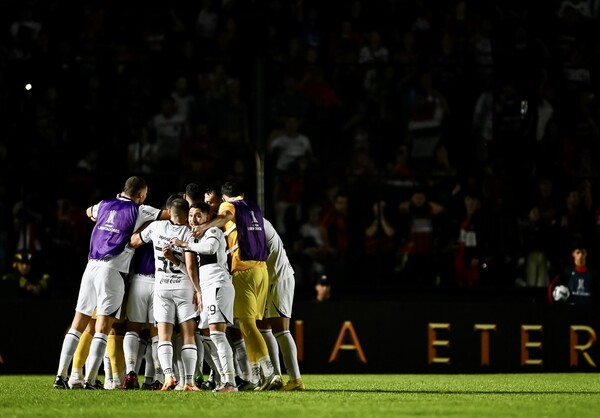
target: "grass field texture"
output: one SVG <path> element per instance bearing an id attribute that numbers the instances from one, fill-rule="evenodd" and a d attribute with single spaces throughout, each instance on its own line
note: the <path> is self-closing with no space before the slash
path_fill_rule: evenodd
<path id="1" fill-rule="evenodd" d="M 431 417 L 600 417 L 600 375 L 593 373 L 576 373 L 547 374 L 420 375 L 305 375 L 306 392 L 243 392 L 224 394 L 208 392 L 109 391 L 57 390 L 52 387 L 54 376 L 28 375 L 0 375 L 0 417 L 162 417 L 169 418 L 192 417 L 227 417 L 231 418 L 270 417 L 288 418 L 305 417 L 397 417 L 408 416 Z"/>

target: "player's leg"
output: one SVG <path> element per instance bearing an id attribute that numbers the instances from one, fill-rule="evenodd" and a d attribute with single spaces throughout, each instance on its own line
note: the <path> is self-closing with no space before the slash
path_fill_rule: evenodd
<path id="1" fill-rule="evenodd" d="M 77 348 L 73 356 L 72 367 L 68 383 L 71 389 L 83 389 L 84 385 L 84 365 L 89 353 L 90 344 L 92 340 L 95 327 L 95 316 L 93 316 L 88 323 L 85 330 L 81 335 Z"/>
<path id="2" fill-rule="evenodd" d="M 239 379 L 236 379 L 238 386 L 244 385 L 250 380 L 251 370 L 248 360 L 246 346 L 243 337 L 239 328 L 239 321 L 235 320 L 232 326 L 227 327 L 227 334 L 234 353 L 234 361 L 236 365 L 236 372 Z"/>
<path id="3" fill-rule="evenodd" d="M 137 374 L 138 370 L 136 367 L 138 366 L 140 344 L 143 325 L 145 324 L 138 322 L 133 322 L 127 321 L 127 330 L 123 338 L 123 350 L 125 362 L 125 372 L 126 376 L 122 387 L 127 390 L 139 388 L 138 378 Z"/>
<path id="4" fill-rule="evenodd" d="M 210 337 L 215 347 L 221 368 L 221 386 L 214 389 L 218 392 L 233 392 L 237 391 L 235 380 L 235 369 L 232 349 L 227 338 L 226 331 L 227 324 L 233 324 L 233 315 L 234 289 L 231 285 L 218 288 L 210 288 L 203 292 L 203 304 L 206 308 L 207 316 L 210 332 Z"/>
<path id="5" fill-rule="evenodd" d="M 68 369 L 72 361 L 75 352 L 79 343 L 82 333 L 85 329 L 91 317 L 80 312 L 76 312 L 71 327 L 66 334 L 64 338 L 59 359 L 59 364 L 56 377 L 54 384 L 54 388 L 61 389 L 68 389 Z"/>
<path id="6" fill-rule="evenodd" d="M 292 275 L 291 277 L 280 277 L 280 279 L 275 285 L 271 287 L 271 295 L 270 302 L 266 310 L 266 314 L 271 325 L 273 332 L 281 351 L 282 357 L 289 379 L 288 383 L 282 388 L 285 390 L 304 390 L 305 386 L 300 373 L 297 356 L 297 349 L 296 344 L 290 331 L 290 320 L 292 312 L 293 298 L 295 286 L 295 281 Z"/>
<path id="7" fill-rule="evenodd" d="M 108 336 L 106 352 L 111 361 L 112 373 L 112 377 L 115 389 L 121 389 L 125 374 L 125 361 L 123 349 L 123 341 L 125 329 L 124 330 L 125 324 L 120 321 L 115 321 L 110 331 Z"/>
<path id="8" fill-rule="evenodd" d="M 108 336 L 112 328 L 116 318 L 120 316 L 125 290 L 125 286 L 123 276 L 119 271 L 104 267 L 99 267 L 95 266 L 94 279 L 94 285 L 96 289 L 97 301 L 97 317 L 94 337 L 90 346 L 90 351 L 86 365 L 85 389 L 90 389 L 95 388 L 98 371 L 106 350 L 108 342 Z"/>
<path id="9" fill-rule="evenodd" d="M 83 275 L 79 291 L 75 314 L 71 325 L 63 339 L 57 372 L 54 384 L 54 388 L 61 389 L 68 389 L 68 369 L 71 363 L 81 337 L 90 320 L 96 306 L 97 298 L 93 282 L 94 269 L 89 265 L 87 265 Z"/>
<path id="10" fill-rule="evenodd" d="M 248 357 L 252 370 L 252 383 L 256 383 L 257 377 L 260 382 L 257 390 L 269 390 L 280 380 L 280 376 L 275 373 L 265 341 L 257 327 L 256 320 L 262 319 L 266 303 L 268 285 L 267 268 L 256 268 L 244 271 L 236 272 L 233 276 L 235 291 L 234 315 L 239 321 L 241 330 L 247 347 Z M 263 377 L 261 380 L 261 372 Z"/>
<path id="11" fill-rule="evenodd" d="M 182 361 L 182 370 L 180 370 L 180 374 L 184 382 L 183 391 L 197 391 L 202 390 L 194 384 L 194 374 L 196 370 L 196 365 L 198 357 L 196 341 L 195 337 L 197 325 L 196 318 L 194 317 L 185 321 L 180 324 L 180 327 L 182 339 L 181 354 L 180 356 Z"/>
<path id="12" fill-rule="evenodd" d="M 279 358 L 279 348 L 270 323 L 268 319 L 265 319 L 257 321 L 257 326 L 267 346 L 270 358 L 274 369 L 277 374 L 282 375 L 281 370 Z"/>
<path id="13" fill-rule="evenodd" d="M 275 337 L 281 349 L 282 357 L 289 379 L 288 383 L 284 385 L 283 390 L 304 390 L 305 388 L 300 371 L 297 356 L 297 347 L 289 328 L 290 319 L 285 317 L 269 318 L 271 323 Z"/>

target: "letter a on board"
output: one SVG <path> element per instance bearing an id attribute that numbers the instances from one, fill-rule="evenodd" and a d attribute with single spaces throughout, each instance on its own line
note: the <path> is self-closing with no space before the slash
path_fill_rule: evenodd
<path id="1" fill-rule="evenodd" d="M 357 355 L 360 361 L 367 364 L 367 361 L 354 328 L 350 321 L 345 321 L 341 329 L 337 340 L 333 350 L 329 359 L 330 363 L 334 361 L 338 358 L 340 350 L 356 350 Z M 350 338 L 352 342 L 348 344 L 344 344 L 344 340 L 347 334 Z"/>

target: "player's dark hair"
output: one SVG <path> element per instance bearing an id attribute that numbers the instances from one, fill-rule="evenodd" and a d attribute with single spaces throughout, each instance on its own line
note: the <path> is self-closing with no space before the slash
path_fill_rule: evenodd
<path id="1" fill-rule="evenodd" d="M 221 195 L 221 190 L 215 186 L 209 186 L 205 189 L 205 193 L 208 194 L 214 194 L 220 197 Z"/>
<path id="2" fill-rule="evenodd" d="M 200 212 L 205 213 L 210 213 L 210 205 L 204 202 L 194 202 L 190 207 L 190 209 L 193 208 L 200 210 Z"/>
<path id="3" fill-rule="evenodd" d="M 232 181 L 226 181 L 221 187 L 221 195 L 224 196 L 233 197 L 242 196 L 243 194 L 243 188 L 238 184 Z"/>
<path id="4" fill-rule="evenodd" d="M 167 199 L 165 203 L 165 208 L 169 209 L 172 205 L 174 200 L 179 199 L 183 199 L 183 193 L 181 192 L 177 193 L 175 193 L 170 195 Z"/>
<path id="5" fill-rule="evenodd" d="M 143 190 L 147 188 L 147 184 L 145 180 L 138 176 L 132 176 L 127 179 L 125 183 L 123 188 L 122 193 L 127 196 L 134 196 L 139 193 Z"/>
<path id="6" fill-rule="evenodd" d="M 184 213 L 187 213 L 189 210 L 189 204 L 186 199 L 180 198 L 175 198 L 172 202 L 170 208 L 171 211 L 174 215 L 179 216 Z"/>
<path id="7" fill-rule="evenodd" d="M 203 201 L 204 196 L 203 195 L 204 193 L 200 185 L 194 182 L 188 183 L 185 189 L 185 194 L 190 201 L 194 202 Z"/>

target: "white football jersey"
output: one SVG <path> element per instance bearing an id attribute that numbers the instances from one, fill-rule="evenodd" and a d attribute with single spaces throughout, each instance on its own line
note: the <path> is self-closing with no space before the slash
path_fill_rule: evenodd
<path id="1" fill-rule="evenodd" d="M 293 268 L 288 258 L 283 242 L 270 221 L 264 219 L 265 232 L 269 251 L 268 259 L 266 261 L 269 278 L 269 284 L 272 284 L 281 278 L 293 277 L 294 272 Z"/>
<path id="2" fill-rule="evenodd" d="M 229 272 L 228 262 L 226 250 L 227 246 L 223 231 L 219 228 L 215 227 L 210 227 L 200 239 L 190 239 L 188 236 L 188 248 L 198 254 L 200 286 L 202 290 L 211 286 L 219 286 L 224 282 L 231 282 L 231 276 Z"/>
<path id="3" fill-rule="evenodd" d="M 189 234 L 190 230 L 189 226 L 185 225 L 178 225 L 169 220 L 161 220 L 153 222 L 141 232 L 140 236 L 143 242 L 151 242 L 154 249 L 155 267 L 155 285 L 156 289 L 189 289 L 193 290 L 193 285 L 188 275 L 187 270 L 183 264 L 181 268 L 168 260 L 163 256 L 162 249 L 164 245 L 170 245 L 171 240 L 175 238 L 182 240 Z M 181 261 L 185 260 L 184 252 L 182 248 L 176 247 L 172 247 L 173 254 Z"/>

